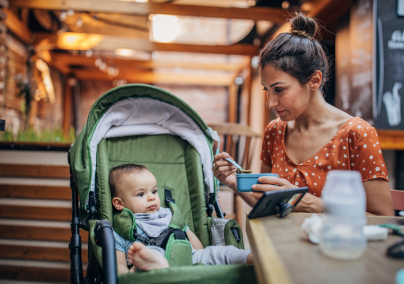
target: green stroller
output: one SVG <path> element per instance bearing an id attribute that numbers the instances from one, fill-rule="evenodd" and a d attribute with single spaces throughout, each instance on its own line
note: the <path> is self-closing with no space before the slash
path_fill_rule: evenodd
<path id="1" fill-rule="evenodd" d="M 122 275 L 117 275 L 117 266 L 113 233 L 114 217 L 109 186 L 109 169 L 122 164 L 133 163 L 145 165 L 157 178 L 158 191 L 163 207 L 169 207 L 170 199 L 174 200 L 188 226 L 200 240 L 204 247 L 212 245 L 233 245 L 239 248 L 244 248 L 242 233 L 238 224 L 233 220 L 225 219 L 217 201 L 217 185 L 211 169 L 214 143 L 218 138 L 217 134 L 209 128 L 196 112 L 179 98 L 159 88 L 147 85 L 133 84 L 115 88 L 102 95 L 94 104 L 89 114 L 87 122 L 71 149 L 69 155 L 73 209 L 71 226 L 72 236 L 70 244 L 71 274 L 71 283 L 224 283 L 257 283 L 253 266 L 247 265 L 223 265 L 213 266 L 199 265 L 177 266 L 170 264 L 170 268 Z M 83 277 L 79 228 L 89 231 L 87 276 Z M 211 217 L 214 209 L 218 218 Z M 166 196 L 167 188 L 172 196 Z"/>

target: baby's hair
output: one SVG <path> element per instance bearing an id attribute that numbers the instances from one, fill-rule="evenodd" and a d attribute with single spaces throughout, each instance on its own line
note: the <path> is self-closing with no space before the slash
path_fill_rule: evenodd
<path id="1" fill-rule="evenodd" d="M 308 83 L 316 70 L 321 71 L 322 75 L 321 90 L 325 83 L 329 72 L 329 63 L 325 52 L 318 40 L 321 38 L 321 27 L 315 19 L 306 16 L 300 12 L 296 12 L 295 17 L 289 20 L 291 23 L 291 33 L 281 33 L 274 39 L 267 43 L 260 53 L 260 68 L 262 69 L 269 64 L 279 70 L 283 71 L 296 78 L 302 84 Z"/>
<path id="2" fill-rule="evenodd" d="M 148 170 L 145 166 L 136 164 L 122 164 L 124 165 L 117 166 L 111 169 L 109 175 L 109 182 L 111 193 L 112 198 L 117 197 L 116 183 L 122 175 L 130 173 L 135 173 L 133 172 L 140 173 L 144 171 L 144 170 Z"/>

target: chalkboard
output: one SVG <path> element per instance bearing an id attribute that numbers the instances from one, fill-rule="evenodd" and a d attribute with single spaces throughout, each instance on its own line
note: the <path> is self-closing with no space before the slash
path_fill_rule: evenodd
<path id="1" fill-rule="evenodd" d="M 382 129 L 404 129 L 404 18 L 398 15 L 397 6 L 398 0 L 377 0 L 377 11 L 375 19 L 376 27 L 376 73 L 376 89 L 375 96 L 376 100 L 375 111 L 377 118 L 376 127 Z"/>

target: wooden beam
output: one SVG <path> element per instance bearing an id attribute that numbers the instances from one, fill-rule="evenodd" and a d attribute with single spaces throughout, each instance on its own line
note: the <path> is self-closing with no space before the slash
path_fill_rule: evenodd
<path id="1" fill-rule="evenodd" d="M 65 85 L 63 97 L 63 128 L 62 126 L 64 138 L 68 139 L 69 135 L 69 131 L 71 126 L 71 121 L 73 109 L 73 100 L 72 87 L 75 80 L 75 79 L 69 76 L 66 80 Z"/>
<path id="2" fill-rule="evenodd" d="M 305 9 L 307 12 L 307 16 L 311 17 L 315 17 L 333 0 L 313 0 L 305 2 L 302 6 L 302 8 L 306 7 Z"/>
<path id="3" fill-rule="evenodd" d="M 326 26 L 340 17 L 346 13 L 349 9 L 351 5 L 351 0 L 313 0 L 305 2 L 301 7 L 302 9 L 307 12 L 307 16 L 321 20 Z M 281 33 L 285 33 L 290 32 L 291 26 L 290 21 L 283 24 L 273 33 L 271 38 L 274 38 Z"/>
<path id="4" fill-rule="evenodd" d="M 246 116 L 247 120 L 246 122 L 249 127 L 251 123 L 251 108 L 252 92 L 252 88 L 253 72 L 254 72 L 252 67 L 251 60 L 252 59 L 250 56 L 249 60 L 249 64 L 247 67 L 247 75 L 245 81 L 245 86 L 247 95 L 246 110 Z"/>
<path id="5" fill-rule="evenodd" d="M 75 32 L 98 33 L 105 35 L 129 37 L 145 39 L 149 39 L 149 32 L 147 26 L 147 19 L 145 16 L 145 23 L 146 27 L 142 30 L 138 30 L 130 27 L 126 27 L 120 26 L 113 24 L 108 23 L 95 19 L 86 13 L 75 13 L 74 15 L 66 18 L 64 22 L 67 24 L 70 31 Z M 80 16 L 82 22 L 82 26 L 78 27 L 76 25 L 77 21 Z M 41 11 L 40 9 L 35 11 Z"/>
<path id="6" fill-rule="evenodd" d="M 228 99 L 228 122 L 232 123 L 236 123 L 237 121 L 237 107 L 238 103 L 237 96 L 238 89 L 239 87 L 232 82 L 231 83 L 228 87 L 229 96 Z"/>
<path id="7" fill-rule="evenodd" d="M 151 61 L 137 60 L 126 58 L 121 58 L 109 56 L 104 56 L 100 58 L 107 64 L 119 68 L 145 69 L 164 68 L 173 68 L 196 69 L 216 70 L 231 71 L 238 71 L 242 63 L 207 63 L 187 61 L 186 62 L 176 61 Z M 83 55 L 75 55 L 64 53 L 60 53 L 50 52 L 51 58 L 52 58 L 51 62 L 57 62 L 67 68 L 71 66 L 95 66 L 96 57 L 87 57 Z"/>
<path id="8" fill-rule="evenodd" d="M 236 123 L 221 123 L 219 124 L 209 124 L 208 126 L 214 130 L 218 132 L 219 135 L 233 135 L 244 136 L 255 137 L 259 137 L 262 135 L 254 132 L 249 126 Z"/>
<path id="9" fill-rule="evenodd" d="M 20 164 L 0 164 L 0 177 L 25 177 L 48 178 L 70 178 L 70 172 L 68 166 L 54 165 L 42 165 Z"/>
<path id="10" fill-rule="evenodd" d="M 80 70 L 72 70 L 72 72 L 77 79 L 82 80 L 91 80 L 110 81 L 123 79 L 129 82 L 149 84 L 164 84 L 187 85 L 216 86 L 228 86 L 232 79 L 232 75 L 196 75 L 167 73 L 143 72 L 139 72 L 129 69 L 119 69 L 119 74 L 113 77 L 108 75 L 107 73 L 94 68 L 90 69 Z"/>
<path id="11" fill-rule="evenodd" d="M 89 0 L 71 0 L 67 1 L 63 0 L 12 0 L 9 7 L 20 8 L 22 7 L 35 9 L 58 10 L 63 10 L 72 9 L 76 11 L 114 13 L 140 15 L 159 14 L 163 14 L 185 16 L 212 17 L 238 19 L 248 19 L 256 21 L 263 20 L 275 22 L 284 22 L 287 11 L 278 8 L 258 7 L 245 8 L 204 6 L 186 5 L 180 5 L 168 3 L 139 3 L 132 1 Z"/>
<path id="12" fill-rule="evenodd" d="M 39 22 L 42 27 L 49 31 L 52 31 L 52 28 L 57 26 L 54 23 L 53 18 L 50 11 L 44 10 L 35 9 L 32 11 L 35 17 L 35 19 Z"/>
<path id="13" fill-rule="evenodd" d="M 0 197 L 25 198 L 48 199 L 71 200 L 71 191 L 69 187 L 63 186 L 59 186 L 27 185 L 5 184 L 0 184 Z"/>
<path id="14" fill-rule="evenodd" d="M 7 14 L 7 18 L 4 23 L 8 28 L 9 29 L 22 40 L 26 43 L 30 44 L 32 40 L 32 36 L 31 32 L 23 22 L 19 20 L 17 16 L 8 9 L 3 9 L 6 13 Z"/>
<path id="15" fill-rule="evenodd" d="M 319 20 L 323 21 L 326 26 L 328 30 L 328 26 L 335 22 L 341 17 L 350 11 L 351 5 L 352 5 L 351 0 L 333 0 L 331 1 L 327 0 L 323 0 L 324 2 L 328 1 L 326 6 L 324 4 L 323 9 L 319 10 L 315 16 Z"/>
<path id="16" fill-rule="evenodd" d="M 152 42 L 147 40 L 103 35 L 97 34 L 71 33 L 67 32 L 59 35 L 40 34 L 39 32 L 35 37 L 35 42 L 40 48 L 49 49 L 53 49 L 55 48 L 69 50 L 86 50 L 90 49 L 99 50 L 114 50 L 119 48 L 134 49 L 149 51 L 167 51 L 180 52 L 203 53 L 215 54 L 236 55 L 244 55 L 253 56 L 258 55 L 259 47 L 254 45 L 246 44 L 222 45 L 201 45 L 187 44 L 165 43 Z"/>
<path id="17" fill-rule="evenodd" d="M 70 71 L 67 65 L 57 60 L 53 60 L 55 59 L 51 57 L 49 50 L 45 49 L 41 49 L 39 47 L 36 51 L 37 53 L 37 57 L 43 60 L 50 66 L 56 69 L 60 72 L 65 75 L 68 75 Z"/>

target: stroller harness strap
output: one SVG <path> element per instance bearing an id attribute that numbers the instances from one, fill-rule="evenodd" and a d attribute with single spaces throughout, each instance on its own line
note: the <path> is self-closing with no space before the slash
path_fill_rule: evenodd
<path id="1" fill-rule="evenodd" d="M 147 246 L 157 246 L 166 250 L 165 256 L 171 266 L 179 266 L 192 265 L 192 247 L 188 239 L 186 232 L 187 226 L 184 218 L 181 212 L 174 202 L 176 201 L 172 197 L 171 191 L 165 188 L 166 200 L 167 201 L 173 216 L 167 229 L 164 230 L 158 237 L 152 238 L 146 238 L 139 235 L 136 228 L 136 221 L 133 212 L 127 208 L 125 208 L 121 211 L 114 214 L 113 225 L 114 229 L 119 235 L 128 240 L 141 242 Z"/>

